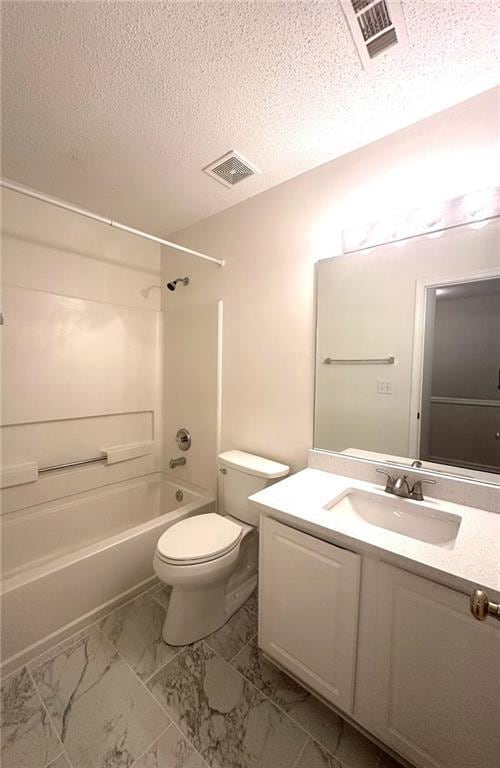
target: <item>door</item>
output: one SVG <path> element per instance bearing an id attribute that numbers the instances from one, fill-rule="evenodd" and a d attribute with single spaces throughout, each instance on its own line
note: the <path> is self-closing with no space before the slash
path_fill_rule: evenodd
<path id="1" fill-rule="evenodd" d="M 360 569 L 360 556 L 322 541 L 265 517 L 261 525 L 259 645 L 266 654 L 326 699 L 348 713 L 352 711 L 356 649 Z"/>
<path id="2" fill-rule="evenodd" d="M 416 765 L 425 768 L 488 768 L 498 764 L 500 752 L 500 625 L 493 621 L 477 622 L 470 613 L 468 596 L 386 564 L 381 564 L 374 597 L 376 601 L 375 664 L 375 689 L 366 693 L 372 702 L 372 720 L 381 738 Z"/>

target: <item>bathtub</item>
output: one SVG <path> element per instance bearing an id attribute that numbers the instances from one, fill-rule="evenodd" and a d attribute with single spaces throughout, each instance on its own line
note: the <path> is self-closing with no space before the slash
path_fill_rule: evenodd
<path id="1" fill-rule="evenodd" d="M 154 581 L 152 561 L 157 539 L 172 524 L 190 515 L 215 511 L 214 499 L 201 495 L 176 484 L 163 480 L 162 475 L 156 474 L 110 486 L 2 516 L 2 575 L 0 586 L 2 605 L 2 672 L 8 671 L 42 652 L 45 648 L 95 620 Z"/>

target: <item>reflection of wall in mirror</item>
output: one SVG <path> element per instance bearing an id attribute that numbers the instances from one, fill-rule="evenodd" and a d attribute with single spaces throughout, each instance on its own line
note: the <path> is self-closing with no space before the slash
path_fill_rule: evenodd
<path id="1" fill-rule="evenodd" d="M 440 238 L 423 237 L 409 241 L 402 247 L 391 245 L 323 261 L 318 263 L 318 335 L 314 447 L 337 451 L 353 448 L 405 456 L 409 455 L 410 400 L 415 312 L 416 283 L 420 280 L 452 280 L 454 276 L 499 269 L 498 246 L 500 239 L 500 220 L 493 220 L 481 230 L 465 226 L 445 232 Z M 329 366 L 322 364 L 325 357 L 352 358 L 396 356 L 395 366 Z M 379 394 L 376 387 L 379 379 L 392 380 L 392 394 Z"/>

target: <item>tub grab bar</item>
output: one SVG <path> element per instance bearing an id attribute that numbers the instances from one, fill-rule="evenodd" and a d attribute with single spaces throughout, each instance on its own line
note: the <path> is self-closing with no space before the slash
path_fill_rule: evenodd
<path id="1" fill-rule="evenodd" d="M 40 474 L 52 471 L 74 467 L 107 460 L 107 453 L 100 456 L 82 460 L 44 467 L 38 469 L 38 474 Z"/>
<path id="2" fill-rule="evenodd" d="M 12 466 L 0 467 L 0 488 L 16 486 L 36 482 L 40 474 L 103 462 L 109 465 L 143 457 L 153 453 L 154 447 L 154 440 L 149 440 L 144 442 L 104 447 L 100 455 L 85 459 L 58 464 L 39 468 L 37 462 L 31 462 Z"/>
<path id="3" fill-rule="evenodd" d="M 361 365 L 365 364 L 392 365 L 395 363 L 395 356 L 390 356 L 386 358 L 359 358 L 337 359 L 328 357 L 324 359 L 324 364 L 331 365 L 342 365 L 357 364 Z"/>

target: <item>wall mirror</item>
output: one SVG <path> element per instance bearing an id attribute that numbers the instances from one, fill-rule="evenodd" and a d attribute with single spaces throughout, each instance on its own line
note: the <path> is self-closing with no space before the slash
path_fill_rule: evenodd
<path id="1" fill-rule="evenodd" d="M 368 237 L 362 239 L 363 247 L 317 263 L 317 336 L 314 447 L 355 457 L 429 469 L 500 484 L 500 224 L 497 192 L 493 204 L 479 219 L 456 224 L 462 203 L 448 204 L 452 223 L 448 228 L 434 218 L 434 228 L 367 248 Z"/>

